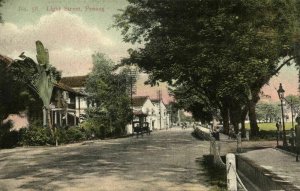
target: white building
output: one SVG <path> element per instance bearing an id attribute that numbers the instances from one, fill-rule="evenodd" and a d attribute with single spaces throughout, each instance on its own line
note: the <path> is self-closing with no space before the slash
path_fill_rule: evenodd
<path id="1" fill-rule="evenodd" d="M 151 101 L 153 104 L 155 108 L 154 109 L 155 118 L 158 119 L 155 121 L 154 128 L 155 129 L 165 129 L 170 127 L 170 121 L 168 111 L 166 106 L 163 102 L 162 100 L 156 99 L 151 99 Z"/>
<path id="2" fill-rule="evenodd" d="M 148 122 L 149 124 L 150 130 L 156 130 L 165 129 L 169 127 L 170 123 L 169 116 L 167 112 L 167 109 L 163 101 L 154 99 L 152 100 L 147 96 L 137 96 L 133 98 L 132 102 L 134 118 L 133 121 Z M 127 127 L 127 133 L 130 134 L 132 133 L 132 128 L 130 123 Z"/>
<path id="3" fill-rule="evenodd" d="M 148 96 L 135 96 L 137 97 L 133 97 L 132 101 L 133 111 L 134 116 L 133 121 L 148 122 L 150 130 L 154 130 L 154 128 L 153 128 L 156 122 L 155 113 L 154 115 L 155 109 L 155 108 L 153 104 Z M 129 134 L 133 133 L 133 131 L 131 125 L 131 124 L 127 126 L 127 133 Z"/>

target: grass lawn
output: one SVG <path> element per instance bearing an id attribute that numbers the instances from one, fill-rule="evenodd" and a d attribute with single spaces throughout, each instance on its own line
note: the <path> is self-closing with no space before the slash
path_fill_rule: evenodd
<path id="1" fill-rule="evenodd" d="M 258 125 L 261 131 L 262 130 L 267 130 L 265 131 L 272 130 L 277 130 L 276 128 L 276 124 L 275 122 L 273 123 L 258 123 Z M 292 127 L 292 123 L 290 122 L 286 122 L 285 124 L 285 128 L 286 130 L 290 130 Z M 245 124 L 246 129 L 250 129 L 250 124 L 248 123 Z M 294 121 L 294 125 L 296 124 Z"/>

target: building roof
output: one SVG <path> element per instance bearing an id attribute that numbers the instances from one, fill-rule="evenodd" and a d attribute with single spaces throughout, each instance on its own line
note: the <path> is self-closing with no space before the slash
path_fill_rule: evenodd
<path id="1" fill-rule="evenodd" d="M 161 102 L 165 105 L 167 105 L 163 102 L 162 98 L 161 100 L 156 98 L 151 98 L 151 100 L 150 98 L 151 102 L 158 104 Z"/>
<path id="2" fill-rule="evenodd" d="M 68 86 L 73 88 L 76 87 L 84 87 L 87 79 L 89 77 L 86 75 L 84 76 L 76 76 L 64 77 L 59 81 L 62 83 Z"/>
<path id="3" fill-rule="evenodd" d="M 77 95 L 83 96 L 87 96 L 86 95 L 73 89 L 70 87 L 60 82 L 58 83 L 54 83 L 54 87 L 58 88 L 59 89 L 73 93 Z"/>
<path id="4" fill-rule="evenodd" d="M 133 96 L 132 103 L 133 107 L 142 107 L 147 100 L 148 99 L 150 98 L 147 96 L 135 96 L 134 98 Z"/>

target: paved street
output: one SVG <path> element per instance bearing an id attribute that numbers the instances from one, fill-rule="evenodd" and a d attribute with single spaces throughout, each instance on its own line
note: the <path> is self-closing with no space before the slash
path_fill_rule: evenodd
<path id="1" fill-rule="evenodd" d="M 146 135 L 142 138 L 133 137 L 110 140 L 90 142 L 57 147 L 45 147 L 19 148 L 7 150 L 0 150 L 0 190 L 99 190 L 105 190 L 116 191 L 120 190 L 141 191 L 161 191 L 165 190 L 180 191 L 186 190 L 191 191 L 195 190 L 200 191 L 209 189 L 208 182 L 199 162 L 204 154 L 209 152 L 208 142 L 199 141 L 191 136 L 191 129 L 187 130 L 178 129 L 155 131 L 151 136 Z"/>

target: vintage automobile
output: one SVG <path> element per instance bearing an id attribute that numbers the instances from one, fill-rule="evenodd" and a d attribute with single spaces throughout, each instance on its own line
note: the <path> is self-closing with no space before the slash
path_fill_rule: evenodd
<path id="1" fill-rule="evenodd" d="M 149 124 L 148 122 L 144 122 L 140 123 L 139 121 L 134 121 L 133 124 L 133 133 L 136 133 L 138 137 L 139 134 L 144 135 L 142 134 L 147 133 L 149 136 L 151 131 L 150 130 Z"/>

